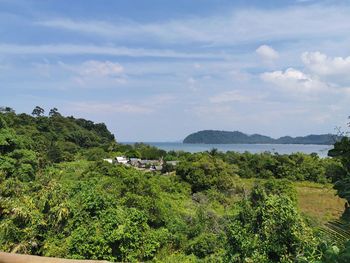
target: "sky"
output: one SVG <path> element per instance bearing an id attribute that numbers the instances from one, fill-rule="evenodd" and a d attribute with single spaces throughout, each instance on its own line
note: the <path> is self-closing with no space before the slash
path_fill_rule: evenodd
<path id="1" fill-rule="evenodd" d="M 35 106 L 40 106 L 48 112 L 56 106 L 61 114 L 89 119 L 95 122 L 104 122 L 119 141 L 179 141 L 192 132 L 207 129 L 241 131 L 249 134 L 258 133 L 275 137 L 288 135 L 295 136 L 310 134 L 335 133 L 337 127 L 345 129 L 350 113 L 350 1 L 272 0 L 263 1 L 195 0 L 76 0 L 72 1 L 62 0 L 0 0 L 0 106 L 10 106 L 18 112 L 31 113 Z"/>

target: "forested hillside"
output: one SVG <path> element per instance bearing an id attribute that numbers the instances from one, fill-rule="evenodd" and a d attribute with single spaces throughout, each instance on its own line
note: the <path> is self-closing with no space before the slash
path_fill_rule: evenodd
<path id="1" fill-rule="evenodd" d="M 2 130 L 0 141 L 2 144 L 1 153 L 18 148 L 34 151 L 40 161 L 47 161 L 54 162 L 69 161 L 74 159 L 75 154 L 94 147 L 98 148 L 107 149 L 110 143 L 114 142 L 114 135 L 109 132 L 104 123 L 95 123 L 91 121 L 83 119 L 76 119 L 73 117 L 65 117 L 60 114 L 57 109 L 51 109 L 48 116 L 44 116 L 44 110 L 38 107 L 33 110 L 32 116 L 27 114 L 17 114 L 10 108 L 2 108 L 0 112 L 0 127 Z"/>
<path id="2" fill-rule="evenodd" d="M 80 259 L 102 259 L 114 262 L 287 262 L 349 262 L 350 245 L 347 241 L 348 225 L 343 222 L 337 231 L 327 226 L 328 221 L 342 220 L 348 222 L 347 209 L 343 215 L 345 201 L 349 201 L 350 142 L 347 138 L 335 144 L 335 148 L 330 152 L 331 158 L 321 158 L 314 154 L 309 155 L 298 153 L 290 155 L 281 155 L 270 153 L 256 154 L 212 151 L 203 153 L 167 152 L 144 144 L 122 145 L 115 142 L 114 137 L 103 124 L 96 124 L 91 121 L 62 116 L 55 108 L 45 117 L 42 108 L 36 107 L 32 116 L 25 114 L 16 114 L 11 108 L 2 108 L 0 115 L 0 249 L 7 252 Z M 132 157 L 180 161 L 176 166 L 166 166 L 162 172 L 149 172 L 122 165 L 108 163 L 102 158 L 112 158 L 119 155 Z M 307 207 L 304 203 L 308 198 L 318 204 L 328 198 L 322 207 Z M 335 190 L 344 200 L 334 196 L 331 184 L 335 184 Z M 337 212 L 329 215 L 330 210 Z"/>
<path id="3" fill-rule="evenodd" d="M 183 143 L 192 143 L 215 144 L 309 144 L 332 145 L 342 137 L 340 136 L 330 134 L 314 135 L 302 136 L 296 137 L 286 136 L 275 139 L 268 136 L 257 134 L 248 135 L 244 133 L 237 131 L 226 131 L 208 130 L 204 130 L 188 135 L 183 141 Z"/>

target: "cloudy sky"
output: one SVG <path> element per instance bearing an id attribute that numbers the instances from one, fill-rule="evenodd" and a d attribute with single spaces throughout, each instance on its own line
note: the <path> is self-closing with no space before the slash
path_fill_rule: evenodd
<path id="1" fill-rule="evenodd" d="M 189 133 L 204 129 L 239 130 L 248 133 L 259 133 L 276 137 L 286 135 L 304 135 L 312 133 L 334 133 L 336 127 L 344 127 L 350 111 L 350 1 L 270 0 L 266 1 L 196 0 L 103 0 L 99 1 L 77 0 L 22 0 L 0 0 L 0 105 L 13 107 L 16 111 L 30 113 L 37 104 L 48 110 L 56 106 L 62 114 L 87 118 L 97 122 L 105 122 L 119 141 L 170 141 L 181 140 Z"/>

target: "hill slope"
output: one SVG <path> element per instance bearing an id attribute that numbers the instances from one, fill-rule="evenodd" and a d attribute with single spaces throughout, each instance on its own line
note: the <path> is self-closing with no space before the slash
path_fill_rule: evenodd
<path id="1" fill-rule="evenodd" d="M 204 130 L 188 135 L 183 141 L 183 143 L 192 143 L 215 144 L 276 144 L 316 144 L 329 145 L 334 144 L 334 142 L 340 139 L 340 136 L 330 134 L 314 135 L 310 135 L 302 137 L 294 137 L 286 136 L 276 139 L 266 136 L 258 134 L 248 135 L 238 131 L 228 131 L 208 130 Z"/>
<path id="2" fill-rule="evenodd" d="M 53 162 L 57 162 L 71 160 L 74 154 L 82 150 L 97 147 L 107 148 L 110 143 L 114 142 L 114 135 L 109 131 L 104 123 L 95 123 L 91 121 L 79 118 L 69 117 L 63 117 L 60 113 L 55 112 L 49 116 L 44 116 L 40 115 L 35 117 L 24 113 L 20 114 L 16 114 L 13 110 L 1 108 L 0 113 L 0 126 L 2 137 L 0 135 L 0 145 L 7 144 L 12 140 L 18 140 L 22 144 L 26 144 L 22 148 L 33 150 L 40 156 Z"/>

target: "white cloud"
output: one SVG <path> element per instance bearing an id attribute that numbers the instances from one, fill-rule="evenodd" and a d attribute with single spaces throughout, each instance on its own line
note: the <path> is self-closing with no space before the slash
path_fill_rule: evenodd
<path id="1" fill-rule="evenodd" d="M 37 82 L 36 84 L 31 84 L 30 86 L 37 86 L 47 87 L 49 86 L 53 89 L 68 90 L 77 88 L 96 89 L 109 89 L 124 86 L 126 85 L 129 79 L 123 66 L 117 62 L 105 60 L 106 61 L 90 60 L 79 62 L 69 63 L 60 61 L 54 62 L 45 59 L 44 62 L 30 64 L 30 67 L 17 66 L 16 69 L 17 74 L 21 74 L 22 78 L 27 80 Z"/>
<path id="2" fill-rule="evenodd" d="M 344 58 L 342 57 L 329 57 L 325 54 L 318 52 L 304 52 L 302 55 L 302 60 L 305 65 L 313 72 L 319 75 L 341 75 L 346 74 L 347 77 L 349 77 L 350 69 L 350 56 Z"/>
<path id="3" fill-rule="evenodd" d="M 124 56 L 131 57 L 150 57 L 173 58 L 189 58 L 210 59 L 227 58 L 228 55 L 220 53 L 211 53 L 179 52 L 167 49 L 154 49 L 132 48 L 113 46 L 84 45 L 66 44 L 38 45 L 28 45 L 6 44 L 0 44 L 0 53 L 6 54 L 25 55 L 96 55 Z"/>
<path id="4" fill-rule="evenodd" d="M 233 79 L 237 81 L 244 82 L 251 80 L 252 76 L 252 75 L 246 72 L 239 70 L 230 70 L 228 73 Z"/>
<path id="5" fill-rule="evenodd" d="M 110 103 L 88 102 L 77 102 L 75 103 L 71 103 L 69 106 L 72 110 L 83 113 L 99 114 L 104 113 L 102 114 L 108 115 L 117 113 L 136 114 L 148 114 L 153 112 L 153 109 L 149 107 L 142 105 L 126 103 Z"/>
<path id="6" fill-rule="evenodd" d="M 148 97 L 141 100 L 126 101 L 114 102 L 100 102 L 92 101 L 88 102 L 82 101 L 72 102 L 67 106 L 72 110 L 83 113 L 100 114 L 108 115 L 121 113 L 126 114 L 150 114 L 159 111 L 162 107 L 172 103 L 176 100 L 176 97 L 170 94 L 161 94 Z"/>
<path id="7" fill-rule="evenodd" d="M 124 68 L 118 63 L 110 62 L 112 61 L 102 61 L 104 62 L 94 60 L 90 60 L 85 62 L 80 66 L 79 71 L 80 75 L 93 76 L 112 77 L 119 76 L 124 72 Z"/>
<path id="8" fill-rule="evenodd" d="M 198 85 L 197 80 L 192 77 L 189 77 L 187 80 L 187 85 L 189 89 L 193 91 L 197 91 L 198 89 Z"/>
<path id="9" fill-rule="evenodd" d="M 333 116 L 329 113 L 319 113 L 321 114 L 316 114 L 312 117 L 312 121 L 319 124 L 328 123 L 332 117 Z"/>
<path id="10" fill-rule="evenodd" d="M 101 35 L 113 35 L 119 32 L 116 30 L 115 26 L 109 23 L 101 21 L 77 21 L 66 18 L 57 18 L 55 19 L 37 22 L 35 24 L 37 25 L 54 28 L 57 28 L 65 30 L 76 31 L 84 33 L 90 33 Z"/>
<path id="11" fill-rule="evenodd" d="M 266 72 L 260 75 L 262 80 L 273 84 L 286 91 L 291 92 L 295 94 L 299 93 L 303 93 L 324 91 L 329 89 L 329 85 L 321 81 L 314 77 L 308 75 L 296 69 L 290 68 L 284 71 L 280 71 Z"/>
<path id="12" fill-rule="evenodd" d="M 51 75 L 52 68 L 49 62 L 47 61 L 43 62 L 45 63 L 34 63 L 32 64 L 33 68 L 35 68 L 38 73 L 42 76 L 49 78 Z"/>
<path id="13" fill-rule="evenodd" d="M 249 95 L 241 94 L 243 93 L 237 90 L 232 90 L 234 91 L 229 91 L 218 94 L 208 99 L 212 103 L 216 103 L 235 102 L 249 102 L 256 101 L 262 99 L 262 96 L 258 96 L 250 94 Z"/>
<path id="14" fill-rule="evenodd" d="M 279 58 L 279 56 L 278 52 L 271 47 L 267 45 L 261 45 L 256 49 L 256 53 L 264 60 L 270 61 L 275 60 Z"/>
<path id="15" fill-rule="evenodd" d="M 172 104 L 172 103 L 176 102 L 177 97 L 171 94 L 158 94 L 160 95 L 155 95 L 149 98 L 147 98 L 148 104 L 153 106 L 156 107 L 160 107 L 166 105 Z"/>
<path id="16" fill-rule="evenodd" d="M 67 30 L 87 34 L 96 35 L 110 39 L 128 39 L 128 41 L 139 40 L 155 42 L 188 43 L 200 42 L 210 45 L 234 45 L 254 41 L 261 41 L 286 40 L 308 38 L 328 38 L 331 36 L 344 36 L 350 31 L 350 20 L 348 19 L 349 7 L 345 6 L 314 5 L 306 6 L 302 5 L 288 8 L 278 8 L 269 10 L 245 9 L 236 10 L 217 16 L 193 17 L 154 23 L 139 23 L 132 21 L 117 21 L 113 22 L 101 21 L 92 21 L 74 20 L 67 18 L 56 18 L 49 20 L 36 22 L 36 25 L 59 29 Z"/>
<path id="17" fill-rule="evenodd" d="M 230 106 L 226 105 L 222 106 L 215 105 L 199 105 L 201 106 L 196 106 L 190 109 L 189 112 L 193 113 L 199 117 L 209 118 L 217 118 L 219 114 L 221 119 L 226 117 L 233 118 L 237 117 L 233 114 L 233 110 Z"/>
<path id="18" fill-rule="evenodd" d="M 124 84 L 127 82 L 127 78 L 124 72 L 124 67 L 119 64 L 115 62 L 107 61 L 88 60 L 79 64 L 67 64 L 62 62 L 58 62 L 59 68 L 74 74 L 71 78 L 71 81 L 75 84 L 81 87 L 90 88 L 94 88 L 113 87 L 117 84 Z"/>

